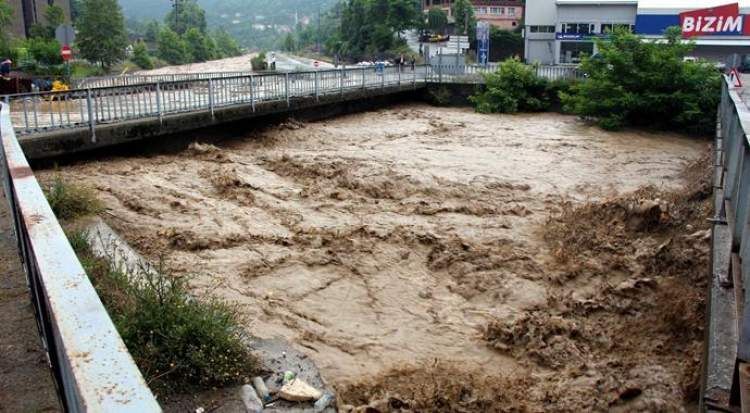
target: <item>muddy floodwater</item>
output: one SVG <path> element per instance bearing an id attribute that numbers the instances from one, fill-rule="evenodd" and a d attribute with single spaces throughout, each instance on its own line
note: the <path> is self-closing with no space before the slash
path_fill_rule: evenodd
<path id="1" fill-rule="evenodd" d="M 190 276 L 195 293 L 216 295 L 240 306 L 248 333 L 265 338 L 284 337 L 315 361 L 326 381 L 348 394 L 368 381 L 408 366 L 435 366 L 446 362 L 456 369 L 500 377 L 524 376 L 526 381 L 512 384 L 534 401 L 529 410 L 604 409 L 679 411 L 689 404 L 689 387 L 700 346 L 700 330 L 674 344 L 671 331 L 647 329 L 652 299 L 664 282 L 639 258 L 650 241 L 661 244 L 667 239 L 654 232 L 638 239 L 630 255 L 610 269 L 606 260 L 587 255 L 591 248 L 562 257 L 557 248 L 567 248 L 544 237 L 551 219 L 576 206 L 611 200 L 647 186 L 653 191 L 675 191 L 686 186 L 685 167 L 707 153 L 707 142 L 674 135 L 639 132 L 607 132 L 560 114 L 484 115 L 461 109 L 411 104 L 306 124 L 293 121 L 208 145 L 200 139 L 181 152 L 102 159 L 42 172 L 43 178 L 56 174 L 95 188 L 108 208 L 103 217 L 144 256 L 161 261 L 176 274 Z M 643 324 L 643 336 L 621 338 L 619 329 L 606 337 L 587 335 L 600 324 L 625 326 L 630 318 Z M 687 227 L 673 232 L 695 237 L 699 228 Z M 663 198 L 648 199 L 664 214 Z M 698 273 L 705 268 L 686 266 L 678 271 Z M 571 303 L 594 306 L 583 314 Z M 632 292 L 650 297 L 643 305 Z M 590 226 L 603 224 L 595 213 Z M 622 222 L 606 221 L 613 229 Z"/>

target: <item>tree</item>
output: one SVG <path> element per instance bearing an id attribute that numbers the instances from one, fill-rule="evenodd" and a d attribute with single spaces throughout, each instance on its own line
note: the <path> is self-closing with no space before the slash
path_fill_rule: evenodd
<path id="1" fill-rule="evenodd" d="M 155 20 L 150 20 L 152 21 L 147 22 L 145 26 L 145 30 L 144 37 L 145 41 L 149 43 L 156 43 L 158 39 L 159 34 L 161 30 L 161 26 L 159 22 Z"/>
<path id="2" fill-rule="evenodd" d="M 436 33 L 442 34 L 445 32 L 448 22 L 448 17 L 446 12 L 441 9 L 437 7 L 432 7 L 428 12 L 427 21 L 428 19 L 427 27 L 431 32 Z"/>
<path id="3" fill-rule="evenodd" d="M 476 40 L 476 28 L 477 22 L 471 2 L 468 0 L 455 0 L 452 10 L 452 13 L 455 19 L 455 24 L 457 33 L 463 35 L 468 35 L 472 45 Z"/>
<path id="4" fill-rule="evenodd" d="M 197 4 L 196 0 L 175 0 L 174 8 L 169 12 L 165 19 L 167 24 L 173 31 L 180 35 L 185 34 L 189 29 L 194 28 L 198 30 L 202 33 L 206 33 L 207 24 L 204 10 Z"/>
<path id="5" fill-rule="evenodd" d="M 179 35 L 168 27 L 164 27 L 161 31 L 158 38 L 158 54 L 160 58 L 171 64 L 182 64 L 190 61 L 191 56 L 189 54 L 184 41 L 179 36 Z"/>
<path id="6" fill-rule="evenodd" d="M 213 37 L 216 44 L 217 53 L 223 57 L 227 57 L 238 56 L 242 54 L 242 50 L 236 40 L 224 30 L 220 29 L 214 33 Z"/>
<path id="7" fill-rule="evenodd" d="M 107 68 L 125 58 L 125 49 L 128 43 L 122 10 L 116 0 L 83 0 L 81 15 L 78 22 L 78 36 L 77 43 L 83 57 L 92 62 L 99 62 L 103 67 Z"/>
<path id="8" fill-rule="evenodd" d="M 594 57 L 584 55 L 580 69 L 588 75 L 587 80 L 575 84 L 569 93 L 562 94 L 561 98 L 565 108 L 583 117 L 597 119 L 600 126 L 607 129 L 616 129 L 626 125 L 708 134 L 715 128 L 715 113 L 720 97 L 720 73 L 708 62 L 686 62 L 684 58 L 694 49 L 694 43 L 683 41 L 679 28 L 673 27 L 665 31 L 666 42 L 655 42 L 641 38 L 624 30 L 615 30 L 608 39 L 597 40 L 598 55 Z"/>
<path id="9" fill-rule="evenodd" d="M 196 62 L 203 62 L 212 59 L 211 45 L 207 43 L 206 37 L 196 27 L 192 27 L 184 34 L 184 42 L 191 57 L 192 57 L 191 61 Z"/>
<path id="10" fill-rule="evenodd" d="M 82 0 L 71 0 L 70 3 L 71 15 L 71 19 L 75 26 L 77 24 L 82 12 Z"/>
<path id="11" fill-rule="evenodd" d="M 11 25 L 13 16 L 13 10 L 6 2 L 6 0 L 0 0 L 0 27 L 8 27 Z M 7 30 L 0 30 L 0 54 L 8 54 L 10 47 L 10 37 Z"/>
<path id="12" fill-rule="evenodd" d="M 153 69 L 153 63 L 149 54 L 146 46 L 144 42 L 140 41 L 134 45 L 133 54 L 133 62 L 142 69 Z"/>
<path id="13" fill-rule="evenodd" d="M 486 85 L 484 90 L 469 99 L 475 103 L 477 111 L 481 113 L 514 113 L 520 111 L 524 112 L 545 110 L 549 108 L 552 98 L 549 93 L 548 82 L 544 79 L 538 76 L 533 68 L 524 64 L 517 59 L 513 58 L 505 61 L 500 65 L 496 73 L 489 73 L 484 76 Z"/>
<path id="14" fill-rule="evenodd" d="M 491 26 L 490 29 L 490 42 L 491 46 L 490 51 L 490 61 L 501 61 L 513 57 L 522 57 L 523 55 L 524 42 L 521 34 L 514 31 L 504 30 Z"/>
<path id="15" fill-rule="evenodd" d="M 52 4 L 46 7 L 44 11 L 44 15 L 47 26 L 52 28 L 54 35 L 54 30 L 65 22 L 65 13 L 62 7 L 58 5 Z"/>
<path id="16" fill-rule="evenodd" d="M 418 0 L 390 0 L 388 15 L 388 24 L 397 34 L 400 38 L 401 33 L 417 26 L 418 22 L 422 15 L 421 8 L 421 2 Z"/>
<path id="17" fill-rule="evenodd" d="M 296 50 L 294 37 L 292 33 L 288 33 L 285 37 L 283 43 L 283 49 L 286 51 L 294 51 Z"/>

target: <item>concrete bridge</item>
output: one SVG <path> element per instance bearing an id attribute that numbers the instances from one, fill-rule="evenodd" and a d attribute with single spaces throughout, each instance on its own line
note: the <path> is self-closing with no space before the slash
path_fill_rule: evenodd
<path id="1" fill-rule="evenodd" d="M 10 117 L 27 158 L 38 159 L 132 141 L 269 116 L 295 116 L 302 111 L 313 111 L 322 116 L 331 116 L 345 111 L 358 110 L 404 98 L 412 98 L 429 85 L 450 84 L 477 84 L 483 82 L 482 73 L 496 70 L 496 66 L 458 65 L 431 65 L 401 68 L 394 66 L 378 69 L 367 67 L 301 72 L 254 74 L 226 73 L 112 77 L 94 80 L 87 85 L 93 87 L 62 92 L 51 92 L 9 95 L 1 98 L 10 106 Z M 537 73 L 551 79 L 577 76 L 575 68 L 553 67 L 536 67 Z"/>

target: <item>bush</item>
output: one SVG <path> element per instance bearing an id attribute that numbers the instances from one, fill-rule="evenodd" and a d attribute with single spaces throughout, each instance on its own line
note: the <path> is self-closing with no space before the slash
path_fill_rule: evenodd
<path id="1" fill-rule="evenodd" d="M 596 119 L 601 127 L 608 129 L 617 129 L 628 125 L 671 130 L 699 134 L 711 134 L 715 128 L 715 115 L 720 97 L 720 73 L 706 62 L 689 62 L 684 59 L 695 45 L 691 43 L 684 43 L 677 27 L 666 30 L 666 42 L 651 42 L 624 31 L 616 31 L 606 40 L 597 40 L 599 54 L 595 57 L 584 57 L 580 68 L 588 75 L 588 79 L 573 86 L 570 91 L 562 94 L 562 100 L 567 110 L 582 117 Z"/>
<path id="2" fill-rule="evenodd" d="M 39 63 L 43 65 L 55 65 L 62 64 L 63 62 L 60 52 L 60 46 L 56 40 L 39 37 L 28 39 L 25 43 L 25 47 L 33 58 Z"/>
<path id="3" fill-rule="evenodd" d="M 132 60 L 139 68 L 148 70 L 153 68 L 153 63 L 144 42 L 140 41 L 135 44 L 133 51 L 133 56 Z"/>
<path id="4" fill-rule="evenodd" d="M 258 371 L 258 362 L 245 344 L 237 309 L 214 299 L 199 300 L 190 296 L 186 279 L 169 275 L 152 269 L 138 269 L 134 271 L 126 271 L 113 265 L 113 261 L 97 257 L 91 252 L 86 233 L 68 234 L 69 239 L 129 351 L 148 383 L 158 393 L 187 392 L 192 387 L 208 388 L 246 382 Z"/>
<path id="5" fill-rule="evenodd" d="M 552 91 L 547 80 L 538 76 L 533 68 L 522 63 L 516 58 L 505 60 L 499 67 L 497 72 L 484 75 L 486 87 L 483 91 L 469 98 L 476 106 L 476 110 L 481 113 L 508 113 L 536 111 L 541 111 L 549 109 L 554 96 L 549 95 Z"/>
<path id="6" fill-rule="evenodd" d="M 251 59 L 251 64 L 253 72 L 254 71 L 261 71 L 266 70 L 268 69 L 268 65 L 266 60 L 266 56 L 264 52 L 261 52 L 261 53 Z"/>
<path id="7" fill-rule="evenodd" d="M 89 188 L 67 182 L 59 177 L 55 177 L 50 184 L 44 191 L 50 205 L 57 218 L 63 220 L 69 220 L 103 211 L 103 206 L 96 196 L 95 192 Z"/>

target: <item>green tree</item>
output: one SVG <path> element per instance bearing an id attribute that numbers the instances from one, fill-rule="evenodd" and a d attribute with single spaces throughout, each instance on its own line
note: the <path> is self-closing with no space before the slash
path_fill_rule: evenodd
<path id="1" fill-rule="evenodd" d="M 175 0 L 174 8 L 169 12 L 165 19 L 166 23 L 172 30 L 180 35 L 185 34 L 189 29 L 194 28 L 198 30 L 202 33 L 206 33 L 207 24 L 204 10 L 198 5 L 196 0 Z"/>
<path id="2" fill-rule="evenodd" d="M 140 41 L 134 45 L 133 54 L 133 62 L 142 69 L 153 69 L 153 63 L 146 46 L 144 42 Z"/>
<path id="3" fill-rule="evenodd" d="M 684 58 L 695 48 L 693 42 L 683 42 L 679 28 L 673 27 L 665 32 L 666 42 L 647 41 L 624 30 L 616 30 L 608 39 L 596 41 L 599 52 L 596 57 L 584 56 L 580 67 L 588 76 L 587 80 L 574 85 L 570 92 L 560 95 L 565 108 L 583 117 L 597 119 L 600 126 L 607 129 L 616 129 L 626 125 L 630 125 L 704 134 L 713 130 L 715 126 L 715 113 L 720 97 L 720 74 L 711 64 L 704 62 L 686 62 Z"/>
<path id="4" fill-rule="evenodd" d="M 242 54 L 242 50 L 236 40 L 228 33 L 225 30 L 221 29 L 214 33 L 213 38 L 216 44 L 217 53 L 223 57 L 227 57 L 238 56 Z"/>
<path id="5" fill-rule="evenodd" d="M 70 1 L 71 15 L 71 19 L 75 26 L 77 24 L 82 12 L 82 0 L 72 0 Z"/>
<path id="6" fill-rule="evenodd" d="M 192 57 L 191 61 L 203 62 L 212 59 L 211 45 L 208 43 L 204 34 L 194 27 L 190 27 L 184 35 L 184 42 L 191 57 Z"/>
<path id="7" fill-rule="evenodd" d="M 475 103 L 477 111 L 481 113 L 508 113 L 536 111 L 541 111 L 549 108 L 551 100 L 547 81 L 537 75 L 533 67 L 525 65 L 516 58 L 506 60 L 500 64 L 497 72 L 484 75 L 486 85 L 484 90 L 469 99 Z"/>
<path id="8" fill-rule="evenodd" d="M 34 37 L 27 40 L 23 43 L 28 52 L 38 63 L 48 66 L 62 64 L 63 62 L 60 52 L 60 46 L 56 40 L 44 37 Z"/>
<path id="9" fill-rule="evenodd" d="M 468 0 L 456 0 L 453 4 L 452 13 L 455 19 L 455 25 L 458 34 L 465 35 L 469 35 L 469 40 L 473 45 L 476 40 L 476 28 L 477 22 L 471 2 Z"/>
<path id="10" fill-rule="evenodd" d="M 294 37 L 292 33 L 288 33 L 285 37 L 283 43 L 283 49 L 286 51 L 294 51 L 296 50 L 295 41 Z"/>
<path id="11" fill-rule="evenodd" d="M 416 27 L 420 18 L 422 17 L 421 4 L 420 0 L 390 0 L 388 15 L 388 24 L 397 34 L 400 38 L 401 33 L 405 31 Z"/>
<path id="12" fill-rule="evenodd" d="M 179 35 L 168 27 L 163 27 L 158 38 L 158 56 L 162 59 L 171 64 L 182 64 L 190 61 L 191 56 L 188 52 L 185 42 L 181 39 Z"/>
<path id="13" fill-rule="evenodd" d="M 445 31 L 448 24 L 448 17 L 446 12 L 438 7 L 433 7 L 428 11 L 427 22 L 427 27 L 431 32 L 436 33 L 443 34 Z"/>
<path id="14" fill-rule="evenodd" d="M 501 61 L 513 57 L 522 57 L 523 55 L 524 42 L 521 34 L 515 31 L 504 30 L 491 26 L 490 29 L 490 42 L 491 46 L 490 51 L 490 61 Z"/>
<path id="15" fill-rule="evenodd" d="M 13 16 L 13 9 L 6 2 L 6 0 L 0 0 L 0 27 L 8 27 L 11 25 Z M 0 30 L 0 54 L 8 54 L 10 47 L 10 36 L 8 30 Z"/>
<path id="16" fill-rule="evenodd" d="M 47 26 L 52 28 L 53 32 L 58 26 L 62 25 L 65 21 L 65 13 L 62 7 L 58 5 L 52 4 L 45 7 L 44 14 L 45 21 Z"/>
<path id="17" fill-rule="evenodd" d="M 90 61 L 100 63 L 105 69 L 125 58 L 125 49 L 128 43 L 123 15 L 117 0 L 83 0 L 81 15 L 78 22 L 78 34 L 77 43 L 83 57 Z"/>
<path id="18" fill-rule="evenodd" d="M 147 22 L 145 26 L 145 30 L 144 37 L 145 41 L 149 43 L 156 43 L 158 39 L 159 34 L 161 30 L 161 26 L 159 22 L 155 20 L 150 20 L 152 21 Z"/>

